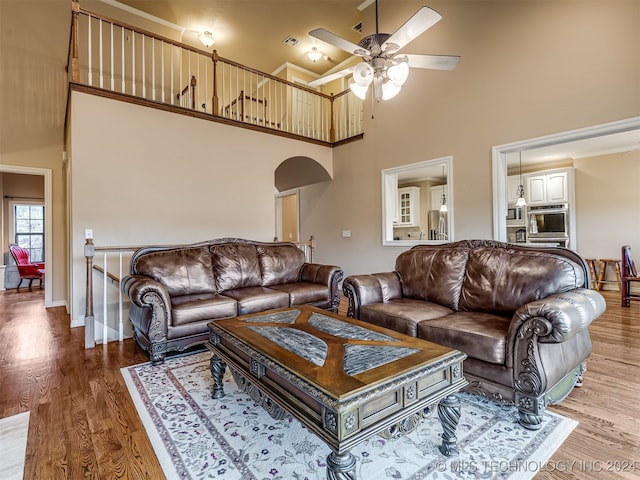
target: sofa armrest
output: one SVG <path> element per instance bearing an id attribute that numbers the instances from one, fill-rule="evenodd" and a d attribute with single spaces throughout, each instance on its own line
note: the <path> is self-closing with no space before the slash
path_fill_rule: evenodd
<path id="1" fill-rule="evenodd" d="M 136 325 L 146 333 L 149 339 L 155 341 L 159 341 L 166 338 L 168 327 L 171 323 L 171 301 L 170 296 L 166 288 L 160 283 L 149 277 L 142 275 L 133 274 L 125 276 L 122 280 L 121 284 L 123 293 L 128 297 L 133 304 L 142 309 L 151 309 L 151 319 L 147 325 Z M 136 319 L 130 319 L 135 323 Z"/>
<path id="2" fill-rule="evenodd" d="M 543 343 L 562 343 L 574 336 L 578 332 L 588 328 L 591 322 L 597 318 L 605 311 L 606 305 L 605 301 L 601 294 L 593 290 L 579 288 L 567 292 L 555 294 L 526 304 L 519 308 L 514 314 L 509 333 L 510 344 L 515 340 L 523 324 L 533 318 L 542 318 L 547 320 L 549 327 L 538 333 L 538 342 Z"/>
<path id="3" fill-rule="evenodd" d="M 402 291 L 400 279 L 396 272 L 384 272 L 384 273 L 350 276 L 345 279 L 343 283 L 343 291 L 348 300 L 348 305 L 347 316 L 358 319 L 360 318 L 360 310 L 361 306 L 374 303 L 386 302 L 393 299 L 402 298 Z"/>
<path id="4" fill-rule="evenodd" d="M 300 272 L 300 281 L 308 282 L 317 284 L 326 285 L 329 291 L 331 302 L 331 310 L 335 313 L 337 313 L 340 300 L 339 290 L 338 287 L 343 278 L 343 271 L 339 266 L 317 264 L 313 263 L 304 263 Z"/>

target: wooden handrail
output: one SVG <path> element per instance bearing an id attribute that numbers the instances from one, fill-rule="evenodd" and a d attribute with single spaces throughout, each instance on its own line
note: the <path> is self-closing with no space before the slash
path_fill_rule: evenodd
<path id="1" fill-rule="evenodd" d="M 81 86 L 98 95 L 120 99 L 129 102 L 165 109 L 175 106 L 179 108 L 181 114 L 205 113 L 207 119 L 251 129 L 262 129 L 268 133 L 330 146 L 362 138 L 362 121 L 347 117 L 353 109 L 337 108 L 334 99 L 348 99 L 351 103 L 350 90 L 346 90 L 337 95 L 322 93 L 310 88 L 246 66 L 232 60 L 219 56 L 217 51 L 208 52 L 97 13 L 82 9 L 77 0 L 72 0 L 72 15 L 68 66 L 71 88 L 81 92 Z M 192 77 L 188 86 L 181 90 L 174 89 L 172 76 L 170 101 L 165 101 L 165 93 L 170 86 L 164 84 L 164 72 L 159 81 L 155 81 L 153 61 L 156 54 L 152 52 L 151 65 L 142 68 L 142 93 L 138 93 L 133 82 L 131 92 L 125 88 L 125 63 L 118 65 L 103 66 L 102 48 L 113 48 L 113 32 L 104 40 L 100 34 L 100 42 L 112 42 L 99 45 L 99 58 L 95 68 L 90 52 L 88 56 L 87 83 L 81 83 L 84 72 L 84 39 L 78 36 L 86 34 L 82 26 L 87 21 L 91 23 L 96 21 L 110 24 L 112 32 L 114 27 L 120 28 L 124 39 L 125 30 L 135 38 L 139 35 L 153 42 L 162 42 L 162 47 L 178 48 L 190 59 L 187 67 L 191 67 L 191 55 L 195 54 L 196 63 L 208 58 L 212 63 L 204 68 L 204 83 L 190 69 L 183 73 L 180 66 L 180 77 L 186 73 Z M 221 99 L 228 101 L 238 94 L 238 89 L 232 87 L 226 92 L 224 81 L 227 69 L 230 75 L 255 77 L 256 91 L 245 91 L 250 97 L 244 96 L 230 104 L 242 103 L 246 100 L 254 101 L 259 107 L 246 116 L 246 110 L 239 118 L 225 117 L 225 108 L 220 108 Z M 294 92 L 309 94 L 316 100 L 301 113 L 293 109 L 294 101 L 289 88 Z M 210 113 L 206 102 L 202 104 L 205 111 L 201 112 L 198 105 L 203 93 L 212 92 Z M 117 89 L 114 85 L 114 72 L 122 78 L 122 87 Z M 111 88 L 104 88 L 103 79 L 110 73 Z M 192 99 L 188 101 L 184 98 L 190 87 L 192 92 Z M 145 80 L 145 69 L 150 69 L 151 78 Z M 184 103 L 174 104 L 177 95 Z M 212 81 L 208 75 L 209 67 L 213 70 Z M 152 92 L 149 99 L 145 92 L 145 87 Z M 90 37 L 86 46 L 93 49 Z M 200 73 L 202 63 L 197 63 L 197 68 Z M 156 100 L 156 94 L 161 95 L 161 101 Z M 143 50 L 142 61 L 146 65 Z M 270 96 L 273 90 L 276 100 Z M 94 83 L 95 75 L 100 81 Z M 134 82 L 140 82 L 138 78 L 133 78 Z M 123 39 L 121 48 L 125 48 Z M 269 98 L 269 109 L 266 103 Z"/>

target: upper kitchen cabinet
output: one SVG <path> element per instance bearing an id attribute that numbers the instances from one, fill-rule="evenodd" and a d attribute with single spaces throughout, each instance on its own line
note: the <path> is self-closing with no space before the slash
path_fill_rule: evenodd
<path id="1" fill-rule="evenodd" d="M 398 188 L 398 226 L 419 226 L 420 222 L 420 188 L 412 186 L 413 187 L 406 187 Z"/>
<path id="2" fill-rule="evenodd" d="M 565 203 L 569 202 L 568 180 L 568 169 L 563 169 L 550 173 L 530 174 L 526 176 L 526 196 L 527 204 L 531 205 L 555 203 Z"/>

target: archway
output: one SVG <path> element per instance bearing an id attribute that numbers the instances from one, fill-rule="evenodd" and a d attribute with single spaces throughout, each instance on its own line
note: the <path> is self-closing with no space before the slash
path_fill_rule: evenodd
<path id="1" fill-rule="evenodd" d="M 326 169 L 316 161 L 308 157 L 302 156 L 296 156 L 284 160 L 276 169 L 274 173 L 274 183 L 277 191 L 275 201 L 276 218 L 275 235 L 278 239 L 286 241 L 300 241 L 299 227 L 300 223 L 300 188 L 309 185 L 332 180 Z"/>

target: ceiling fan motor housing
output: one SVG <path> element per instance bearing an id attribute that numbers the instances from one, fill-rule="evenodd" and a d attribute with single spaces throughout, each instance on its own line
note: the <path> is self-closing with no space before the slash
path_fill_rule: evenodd
<path id="1" fill-rule="evenodd" d="M 383 53 L 382 47 L 388 38 L 391 37 L 391 34 L 383 33 L 377 33 L 366 36 L 357 44 L 362 47 L 369 52 L 371 57 L 374 58 L 379 55 L 387 52 L 391 49 L 393 51 L 397 50 L 400 47 L 396 46 L 395 50 L 390 48 L 394 44 L 389 44 Z"/>

